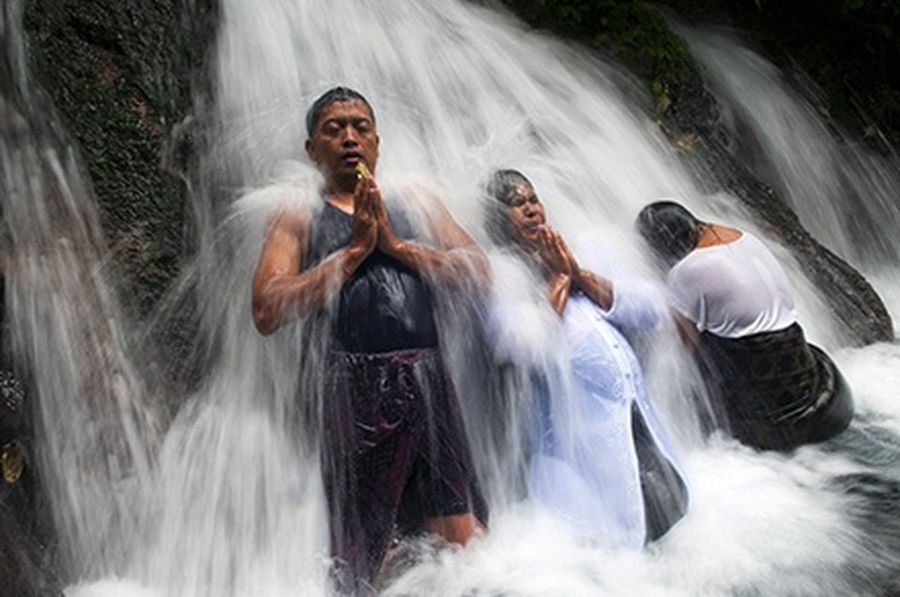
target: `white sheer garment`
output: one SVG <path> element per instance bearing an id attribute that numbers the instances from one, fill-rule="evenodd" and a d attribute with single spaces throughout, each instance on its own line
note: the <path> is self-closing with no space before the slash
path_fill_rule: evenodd
<path id="1" fill-rule="evenodd" d="M 653 328 L 665 304 L 661 293 L 649 283 L 629 278 L 611 262 L 596 243 L 580 247 L 575 251 L 581 266 L 614 281 L 614 303 L 608 311 L 602 309 L 581 292 L 573 291 L 561 318 L 562 342 L 554 342 L 546 347 L 557 359 L 544 355 L 535 360 L 536 350 L 508 344 L 517 337 L 509 329 L 533 329 L 522 306 L 495 296 L 492 320 L 493 337 L 499 351 L 515 358 L 520 366 L 541 368 L 541 403 L 535 421 L 535 434 L 540 438 L 530 459 L 528 479 L 531 499 L 569 524 L 572 531 L 587 541 L 611 547 L 642 547 L 647 532 L 637 456 L 632 433 L 632 406 L 636 404 L 663 455 L 675 464 L 670 444 L 644 386 L 640 364 L 623 331 Z M 547 301 L 545 293 L 538 300 Z"/>
<path id="2" fill-rule="evenodd" d="M 672 268 L 668 276 L 672 307 L 694 323 L 700 332 L 707 331 L 722 338 L 739 338 L 763 332 L 770 332 L 785 329 L 797 321 L 797 315 L 792 296 L 791 286 L 786 273 L 776 258 L 758 238 L 747 232 L 743 232 L 741 237 L 729 243 L 694 250 Z"/>

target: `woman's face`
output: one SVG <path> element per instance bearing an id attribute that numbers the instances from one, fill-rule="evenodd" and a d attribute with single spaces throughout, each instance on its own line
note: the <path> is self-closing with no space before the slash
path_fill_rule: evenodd
<path id="1" fill-rule="evenodd" d="M 510 233 L 520 243 L 530 247 L 536 246 L 539 241 L 539 232 L 546 222 L 543 205 L 537 196 L 534 190 L 529 184 L 522 182 L 515 185 L 513 193 L 508 203 L 508 225 Z"/>

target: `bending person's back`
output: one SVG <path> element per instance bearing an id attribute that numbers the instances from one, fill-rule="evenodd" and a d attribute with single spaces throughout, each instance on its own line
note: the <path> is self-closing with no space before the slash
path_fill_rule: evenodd
<path id="1" fill-rule="evenodd" d="M 685 208 L 674 202 L 657 202 L 642 210 L 638 223 L 641 234 L 671 268 L 668 277 L 672 305 L 683 322 L 682 329 L 695 351 L 719 419 L 724 419 L 731 433 L 742 442 L 762 449 L 786 449 L 827 439 L 846 429 L 854 412 L 850 392 L 833 362 L 819 349 L 807 343 L 798 321 L 788 277 L 772 253 L 758 238 L 746 232 L 697 220 Z"/>

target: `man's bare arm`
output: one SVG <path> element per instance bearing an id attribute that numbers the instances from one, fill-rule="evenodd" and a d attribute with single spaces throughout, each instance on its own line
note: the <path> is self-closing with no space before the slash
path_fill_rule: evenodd
<path id="1" fill-rule="evenodd" d="M 364 247 L 352 244 L 333 253 L 316 266 L 306 271 L 302 271 L 307 249 L 309 234 L 308 216 L 294 212 L 282 212 L 274 217 L 269 225 L 261 255 L 254 276 L 252 288 L 252 306 L 254 323 L 261 334 L 269 335 L 288 322 L 304 317 L 322 308 L 329 297 L 345 282 L 368 255 Z"/>

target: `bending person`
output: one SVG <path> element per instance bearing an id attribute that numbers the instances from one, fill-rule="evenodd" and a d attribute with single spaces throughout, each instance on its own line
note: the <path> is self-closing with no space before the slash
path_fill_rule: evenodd
<path id="1" fill-rule="evenodd" d="M 698 220 L 684 206 L 669 200 L 646 205 L 637 218 L 637 229 L 659 258 L 669 267 L 668 280 L 672 305 L 677 313 L 683 338 L 694 348 L 716 411 L 720 407 L 733 437 L 748 445 L 764 449 L 782 450 L 831 438 L 847 427 L 854 413 L 851 392 L 834 364 L 820 349 L 807 343 L 797 317 L 788 276 L 770 250 L 754 235 L 741 230 Z"/>
<path id="2" fill-rule="evenodd" d="M 528 178 L 515 170 L 502 170 L 494 173 L 487 192 L 500 203 L 491 203 L 492 224 L 498 240 L 541 279 L 543 297 L 559 316 L 568 358 L 559 376 L 544 366 L 542 375 L 532 375 L 538 398 L 533 412 L 533 439 L 528 468 L 528 492 L 535 501 L 561 517 L 583 538 L 612 547 L 639 547 L 662 536 L 685 514 L 688 500 L 687 489 L 673 459 L 662 427 L 646 392 L 639 362 L 623 332 L 652 328 L 658 320 L 657 293 L 648 284 L 608 278 L 617 269 L 600 246 L 590 246 L 580 262 L 559 233 L 546 224 L 544 208 Z M 537 321 L 525 321 L 511 296 L 494 301 L 495 342 L 509 341 L 517 328 L 539 325 Z M 520 358 L 518 366 L 530 366 Z"/>
<path id="3" fill-rule="evenodd" d="M 314 102 L 308 113 L 306 151 L 325 177 L 321 207 L 311 213 L 286 210 L 276 214 L 269 226 L 253 283 L 253 317 L 258 330 L 266 335 L 298 319 L 326 313 L 330 316 L 331 350 L 326 368 L 322 441 L 322 467 L 330 520 L 331 546 L 341 590 L 355 593 L 372 589 L 397 521 L 419 524 L 452 542 L 465 543 L 485 521 L 486 511 L 477 483 L 454 389 L 440 357 L 432 285 L 455 283 L 487 269 L 482 251 L 438 204 L 430 214 L 431 231 L 437 240 L 433 248 L 419 241 L 424 235 L 401 210 L 387 211 L 374 177 L 380 144 L 372 108 L 360 93 L 339 86 L 327 92 Z"/>

